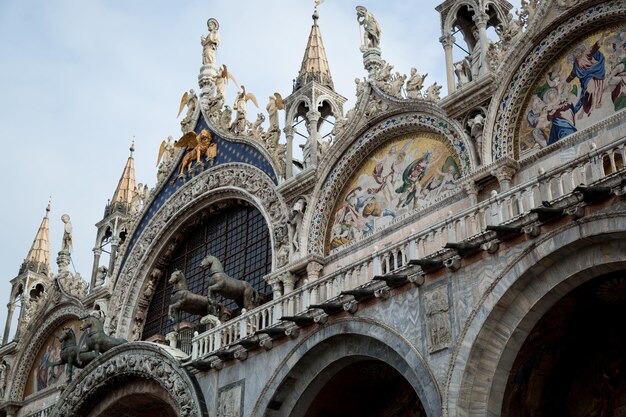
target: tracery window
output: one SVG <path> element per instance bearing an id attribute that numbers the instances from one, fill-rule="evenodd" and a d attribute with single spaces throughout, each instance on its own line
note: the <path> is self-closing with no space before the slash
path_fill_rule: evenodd
<path id="1" fill-rule="evenodd" d="M 255 207 L 243 205 L 232 205 L 210 215 L 205 222 L 190 232 L 186 240 L 178 245 L 164 274 L 157 284 L 148 311 L 142 339 L 146 339 L 157 334 L 165 335 L 175 329 L 167 314 L 170 301 L 172 285 L 166 282 L 175 270 L 182 270 L 187 280 L 188 289 L 194 293 L 206 295 L 209 282 L 208 271 L 203 269 L 200 265 L 201 260 L 208 254 L 215 256 L 221 261 L 226 273 L 235 279 L 243 279 L 248 282 L 267 299 L 271 299 L 271 287 L 263 280 L 263 276 L 269 273 L 271 268 L 271 243 L 268 227 L 261 213 Z M 198 326 L 201 317 L 182 312 L 180 319 Z M 236 310 L 237 306 L 233 300 L 219 300 L 228 308 Z"/>

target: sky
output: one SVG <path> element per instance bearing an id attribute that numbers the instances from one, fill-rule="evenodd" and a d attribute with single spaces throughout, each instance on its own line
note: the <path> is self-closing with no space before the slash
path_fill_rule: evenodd
<path id="1" fill-rule="evenodd" d="M 278 91 L 286 97 L 299 70 L 312 22 L 313 0 L 218 1 L 214 0 L 176 2 L 161 0 L 116 1 L 94 0 L 0 0 L 0 142 L 2 146 L 2 187 L 6 192 L 0 212 L 3 248 L 0 252 L 0 325 L 4 328 L 10 284 L 27 254 L 51 197 L 50 231 L 53 272 L 63 233 L 61 214 L 71 215 L 74 245 L 72 256 L 74 268 L 89 282 L 96 234 L 95 222 L 101 221 L 107 200 L 111 198 L 128 157 L 131 140 L 135 141 L 135 170 L 137 182 L 155 186 L 157 153 L 161 141 L 169 135 L 181 136 L 179 120 L 176 116 L 182 93 L 192 88 L 199 92 L 197 81 L 202 53 L 199 36 L 207 34 L 206 21 L 212 17 L 219 21 L 221 41 L 217 55 L 219 64 L 226 64 L 237 80 L 258 97 L 262 112 L 269 96 Z M 319 8 L 319 23 L 336 91 L 348 98 L 344 111 L 354 106 L 355 78 L 368 75 L 363 67 L 355 6 L 362 5 L 375 15 L 382 29 L 381 43 L 382 57 L 405 75 L 415 66 L 419 73 L 428 73 L 426 84 L 438 83 L 445 86 L 445 68 L 438 13 L 433 9 L 440 1 L 366 0 L 326 0 Z M 230 84 L 226 103 L 232 106 L 236 89 Z M 257 112 L 249 106 L 250 121 Z"/>

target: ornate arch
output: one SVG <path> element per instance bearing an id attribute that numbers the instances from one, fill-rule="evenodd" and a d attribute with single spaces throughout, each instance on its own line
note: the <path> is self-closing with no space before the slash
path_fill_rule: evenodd
<path id="1" fill-rule="evenodd" d="M 393 367 L 409 382 L 418 396 L 428 416 L 433 417 L 441 417 L 441 398 L 438 386 L 433 374 L 418 350 L 404 337 L 382 323 L 370 319 L 353 317 L 346 319 L 342 319 L 320 328 L 308 337 L 300 341 L 284 358 L 261 393 L 249 416 L 256 417 L 264 416 L 267 408 L 274 397 L 286 398 L 280 415 L 289 415 L 297 401 L 316 376 L 331 365 L 341 360 L 353 357 L 365 357 L 377 359 Z M 332 343 L 333 349 L 328 349 L 323 347 L 327 342 Z M 280 395 L 288 391 L 289 396 Z M 298 377 L 289 378 L 294 375 Z"/>
<path id="2" fill-rule="evenodd" d="M 13 366 L 14 370 L 11 378 L 9 378 L 10 384 L 8 388 L 9 392 L 9 401 L 18 402 L 23 400 L 29 374 L 34 364 L 36 357 L 46 340 L 55 329 L 63 323 L 71 319 L 77 319 L 84 315 L 84 311 L 83 307 L 77 304 L 66 304 L 58 307 L 44 315 L 41 313 L 35 323 L 30 323 L 25 333 L 20 338 L 19 346 L 17 351 L 22 353 L 16 359 Z M 60 302 L 61 293 L 57 289 L 54 293 L 60 296 L 55 302 Z"/>
<path id="3" fill-rule="evenodd" d="M 525 101 L 529 96 L 533 85 L 542 74 L 542 70 L 573 41 L 592 32 L 597 28 L 616 21 L 623 20 L 626 16 L 626 4 L 619 0 L 615 0 L 602 4 L 586 8 L 565 20 L 558 26 L 542 37 L 535 35 L 532 39 L 540 39 L 522 46 L 519 53 L 514 56 L 509 56 L 507 67 L 512 67 L 517 69 L 510 73 L 506 82 L 501 84 L 492 101 L 487 119 L 492 122 L 485 126 L 484 149 L 491 149 L 491 159 L 488 163 L 508 155 L 519 160 L 519 139 L 517 134 Z M 533 29 L 539 24 L 533 21 L 532 25 Z M 535 20 L 541 16 L 537 15 Z"/>
<path id="4" fill-rule="evenodd" d="M 294 103 L 290 108 L 289 113 L 288 113 L 286 118 L 287 122 L 287 126 L 291 126 L 296 115 L 296 113 L 300 104 L 303 103 L 308 109 L 312 109 L 313 108 L 311 102 L 309 98 L 305 96 L 300 96 Z"/>
<path id="5" fill-rule="evenodd" d="M 324 250 L 324 239 L 336 198 L 346 182 L 370 153 L 387 141 L 404 133 L 423 132 L 439 134 L 445 138 L 454 149 L 460 160 L 462 175 L 468 174 L 475 163 L 471 145 L 461 127 L 455 122 L 449 120 L 438 111 L 428 112 L 406 112 L 402 109 L 398 109 L 396 114 L 392 114 L 375 124 L 360 135 L 357 140 L 351 143 L 345 143 L 324 160 L 324 166 L 320 177 L 325 179 L 317 185 L 311 199 L 316 205 L 310 204 L 305 214 L 303 235 L 307 236 L 305 251 L 311 254 L 322 255 Z"/>
<path id="6" fill-rule="evenodd" d="M 245 164 L 222 164 L 199 174 L 174 193 L 164 205 L 156 212 L 131 249 L 117 274 L 111 301 L 108 328 L 125 337 L 131 337 L 133 327 L 141 326 L 149 301 L 141 299 L 143 292 L 151 278 L 151 273 L 158 259 L 172 244 L 171 240 L 185 224 L 204 209 L 217 202 L 232 199 L 244 200 L 255 206 L 263 215 L 267 222 L 273 249 L 273 270 L 287 263 L 288 249 L 286 219 L 285 220 L 286 206 L 281 195 L 276 192 L 272 180 L 258 168 Z"/>
<path id="7" fill-rule="evenodd" d="M 567 224 L 548 233 L 511 261 L 493 281 L 463 326 L 450 362 L 443 402 L 447 406 L 445 416 L 478 416 L 499 415 L 510 369 L 525 339 L 542 316 L 559 300 L 572 289 L 597 276 L 619 269 L 626 268 L 626 223 L 624 212 L 587 218 L 574 224 Z"/>
<path id="8" fill-rule="evenodd" d="M 82 415 L 89 402 L 93 408 L 95 401 L 99 400 L 98 395 L 102 393 L 106 388 L 119 383 L 125 379 L 134 378 L 146 379 L 155 382 L 167 391 L 177 408 L 176 412 L 182 417 L 202 417 L 207 415 L 206 408 L 196 382 L 180 364 L 179 360 L 171 355 L 166 349 L 155 344 L 147 342 L 135 342 L 121 345 L 107 352 L 91 362 L 75 380 L 67 386 L 57 401 L 56 406 L 52 413 L 53 417 L 69 417 Z"/>
<path id="9" fill-rule="evenodd" d="M 327 102 L 329 106 L 330 106 L 334 117 L 337 118 L 343 115 L 339 107 L 336 102 L 330 95 L 326 94 L 321 94 L 317 99 L 315 110 L 322 106 L 324 102 Z"/>

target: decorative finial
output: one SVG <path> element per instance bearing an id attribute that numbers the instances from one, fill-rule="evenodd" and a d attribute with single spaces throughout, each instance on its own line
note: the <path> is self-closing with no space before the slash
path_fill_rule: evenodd
<path id="1" fill-rule="evenodd" d="M 51 210 L 51 197 L 50 195 L 48 204 L 46 208 L 46 213 L 45 217 L 47 218 L 49 213 Z"/>
<path id="2" fill-rule="evenodd" d="M 133 137 L 130 148 L 129 149 L 131 153 L 131 157 L 132 156 L 134 151 L 135 151 L 134 142 L 135 144 L 135 135 L 133 135 Z"/>
<path id="3" fill-rule="evenodd" d="M 314 24 L 318 23 L 316 22 L 319 18 L 319 15 L 317 9 L 318 8 L 315 8 L 312 16 L 313 20 L 314 20 Z"/>

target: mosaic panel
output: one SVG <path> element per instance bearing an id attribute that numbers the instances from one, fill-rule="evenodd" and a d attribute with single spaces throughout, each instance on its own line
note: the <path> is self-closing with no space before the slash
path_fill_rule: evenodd
<path id="1" fill-rule="evenodd" d="M 626 107 L 626 24 L 619 27 L 599 31 L 575 43 L 566 51 L 562 53 L 542 75 L 532 88 L 532 93 L 523 110 L 523 118 L 519 132 L 521 152 L 536 148 L 541 148 L 554 143 L 579 130 L 595 124 L 600 120 Z"/>
<path id="2" fill-rule="evenodd" d="M 329 230 L 327 247 L 331 250 L 360 239 L 371 234 L 378 228 L 390 223 L 396 217 L 429 205 L 440 198 L 447 195 L 446 191 L 454 189 L 456 180 L 461 176 L 458 158 L 449 142 L 439 135 L 426 133 L 410 133 L 387 142 L 373 152 L 357 169 L 339 196 L 336 206 L 331 217 L 332 226 Z"/>

